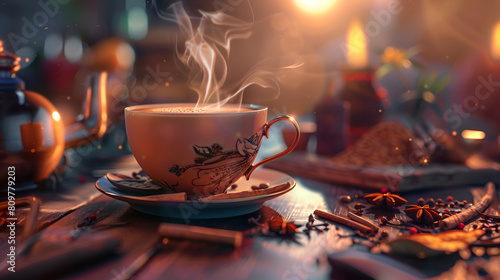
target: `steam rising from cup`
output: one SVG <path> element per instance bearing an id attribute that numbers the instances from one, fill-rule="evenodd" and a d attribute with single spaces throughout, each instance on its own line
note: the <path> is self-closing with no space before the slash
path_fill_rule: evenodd
<path id="1" fill-rule="evenodd" d="M 176 2 L 165 11 L 161 11 L 154 5 L 160 17 L 178 24 L 182 35 L 186 38 L 183 50 L 177 50 L 178 59 L 189 69 L 189 85 L 198 95 L 197 108 L 204 108 L 209 107 L 218 109 L 231 100 L 238 101 L 241 105 L 243 92 L 249 85 L 256 85 L 266 88 L 273 88 L 279 95 L 279 87 L 274 77 L 277 69 L 273 69 L 264 61 L 257 63 L 242 77 L 237 82 L 229 83 L 227 79 L 228 73 L 228 60 L 232 41 L 236 39 L 249 39 L 252 33 L 253 22 L 246 22 L 221 12 L 211 12 L 199 11 L 202 17 L 196 18 L 188 15 L 181 2 Z M 301 66 L 299 62 L 285 67 L 294 68 Z M 193 22 L 198 22 L 197 26 Z"/>

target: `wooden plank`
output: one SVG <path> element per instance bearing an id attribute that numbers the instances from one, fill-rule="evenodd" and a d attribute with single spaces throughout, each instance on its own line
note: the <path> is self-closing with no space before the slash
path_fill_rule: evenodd
<path id="1" fill-rule="evenodd" d="M 379 190 L 384 188 L 392 192 L 403 192 L 427 189 L 442 188 L 461 186 L 477 186 L 484 185 L 490 180 L 500 186 L 500 171 L 493 169 L 472 169 L 462 165 L 456 165 L 434 164 L 430 166 L 406 166 L 384 167 L 366 167 L 340 166 L 333 163 L 326 158 L 310 154 L 294 153 L 281 158 L 267 164 L 266 167 L 282 171 L 292 175 L 296 175 L 334 183 L 359 187 L 371 190 Z"/>

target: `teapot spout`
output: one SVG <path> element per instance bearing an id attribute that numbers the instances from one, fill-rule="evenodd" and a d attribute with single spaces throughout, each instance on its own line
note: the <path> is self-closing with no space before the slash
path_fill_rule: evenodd
<path id="1" fill-rule="evenodd" d="M 65 128 L 65 142 L 66 148 L 71 148 L 82 144 L 82 141 L 86 141 L 86 143 L 101 138 L 107 130 L 107 125 L 106 87 L 107 72 L 91 73 L 90 79 L 90 83 L 87 89 L 85 103 L 81 115 L 82 117 L 74 123 L 66 127 Z"/>

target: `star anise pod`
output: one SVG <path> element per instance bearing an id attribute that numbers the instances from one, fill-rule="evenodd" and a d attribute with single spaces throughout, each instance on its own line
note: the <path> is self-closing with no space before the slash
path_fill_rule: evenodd
<path id="1" fill-rule="evenodd" d="M 372 204 L 379 207 L 389 208 L 393 208 L 398 207 L 406 203 L 408 201 L 407 200 L 398 195 L 390 193 L 391 192 L 387 192 L 385 193 L 372 193 L 364 196 L 368 203 Z"/>
<path id="2" fill-rule="evenodd" d="M 413 219 L 414 220 L 421 223 L 430 225 L 437 221 L 441 219 L 441 217 L 436 209 L 428 207 L 430 206 L 428 205 L 421 206 L 417 205 L 408 205 L 404 211 L 405 211 L 406 215 Z"/>

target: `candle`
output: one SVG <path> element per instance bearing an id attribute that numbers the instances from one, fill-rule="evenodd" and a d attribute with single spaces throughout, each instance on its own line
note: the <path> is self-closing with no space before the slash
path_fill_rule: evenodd
<path id="1" fill-rule="evenodd" d="M 344 86 L 340 92 L 340 98 L 347 103 L 350 109 L 349 116 L 349 126 L 347 130 L 347 139 L 346 148 L 350 147 L 374 126 L 383 120 L 384 114 L 382 103 L 373 86 L 374 69 L 369 64 L 367 49 L 367 42 L 361 21 L 356 20 L 351 23 L 347 33 L 347 43 L 346 50 L 348 66 L 342 69 L 342 78 L 344 82 Z"/>
<path id="2" fill-rule="evenodd" d="M 335 0 L 294 0 L 295 5 L 305 12 L 312 14 L 319 14 L 324 13 L 329 10 L 335 4 Z"/>
<path id="3" fill-rule="evenodd" d="M 362 24 L 359 20 L 355 20 L 350 26 L 347 35 L 347 59 L 350 66 L 354 68 L 365 68 L 368 63 L 368 57 L 366 43 L 366 37 L 364 33 Z"/>

